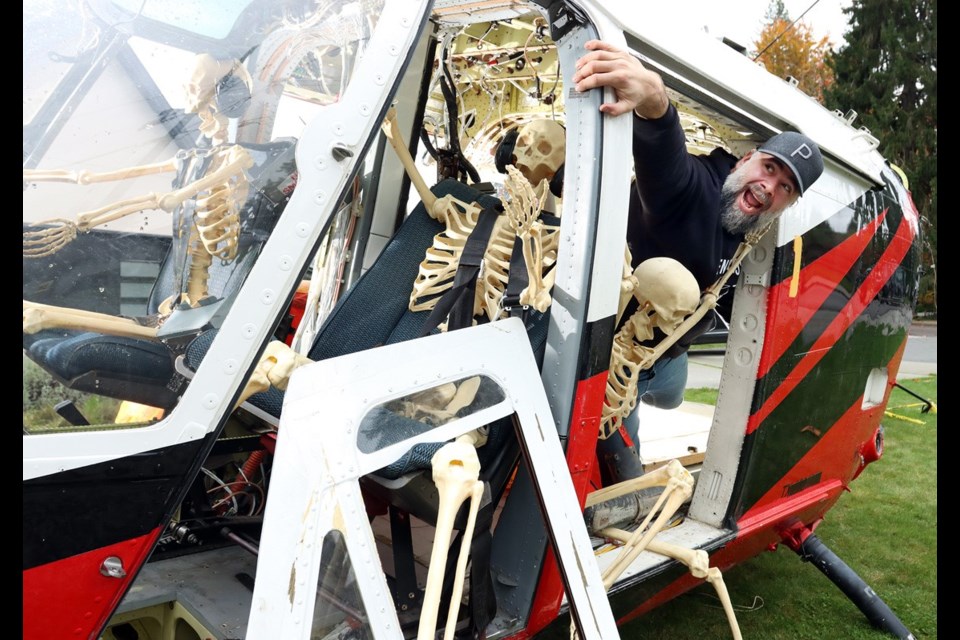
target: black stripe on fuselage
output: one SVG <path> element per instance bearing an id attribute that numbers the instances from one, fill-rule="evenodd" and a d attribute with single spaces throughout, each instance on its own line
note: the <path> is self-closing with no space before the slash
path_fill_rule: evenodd
<path id="1" fill-rule="evenodd" d="M 580 360 L 577 381 L 588 380 L 599 373 L 608 372 L 614 334 L 614 315 L 593 322 L 589 322 L 585 324 L 581 345 L 581 354 L 587 354 Z"/>
<path id="2" fill-rule="evenodd" d="M 23 556 L 24 570 L 146 534 L 158 527 L 172 510 L 200 450 L 211 436 L 207 438 L 141 453 L 25 481 L 23 485 Z"/>
<path id="3" fill-rule="evenodd" d="M 915 275 L 919 266 L 919 251 L 913 248 L 904 257 L 896 272 L 796 386 L 745 439 L 734 494 L 739 496 L 728 515 L 734 521 L 766 495 L 811 448 L 818 440 L 804 429 L 809 426 L 824 434 L 863 396 L 869 370 L 886 368 L 905 340 L 917 292 Z M 909 224 L 896 200 L 879 196 L 877 192 L 869 192 L 844 211 L 850 218 L 825 222 L 804 235 L 804 257 L 810 262 L 844 242 L 852 230 L 869 223 L 886 208 L 887 214 L 883 225 L 849 271 L 834 284 L 834 288 L 783 355 L 758 382 L 750 414 L 757 412 L 794 371 L 798 363 L 805 357 L 874 269 L 900 225 Z M 780 247 L 774 261 L 777 282 L 792 276 L 792 247 Z"/>

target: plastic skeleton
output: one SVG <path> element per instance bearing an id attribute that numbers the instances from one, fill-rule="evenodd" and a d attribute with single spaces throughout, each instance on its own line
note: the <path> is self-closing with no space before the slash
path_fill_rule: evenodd
<path id="1" fill-rule="evenodd" d="M 515 171 L 510 171 L 505 185 L 511 200 L 503 204 L 508 214 L 497 220 L 484 257 L 484 270 L 476 291 L 474 314 L 484 313 L 492 321 L 504 315 L 500 302 L 507 283 L 514 238 L 522 237 L 530 287 L 521 294 L 521 302 L 544 312 L 550 303 L 549 291 L 553 280 L 552 272 L 544 275 L 555 263 L 559 229 L 539 222 L 537 218 L 549 194 L 548 181 L 563 161 L 564 148 L 562 135 L 557 140 L 556 129 L 562 133 L 562 127 L 551 121 L 540 120 L 527 124 L 520 132 L 515 149 Z M 402 163 L 430 216 L 444 223 L 445 230 L 435 236 L 432 246 L 427 249 L 411 294 L 409 307 L 413 312 L 432 309 L 440 295 L 452 285 L 462 251 L 483 210 L 477 203 L 465 203 L 449 195 L 439 198 L 431 192 L 417 169 L 399 132 L 395 109 L 389 109 L 383 130 Z M 542 140 L 544 133 L 554 136 L 549 140 Z"/>
<path id="2" fill-rule="evenodd" d="M 695 311 L 700 300 L 699 286 L 692 274 L 679 262 L 670 258 L 660 257 L 645 260 L 623 281 L 622 290 L 621 312 L 631 294 L 641 305 L 615 336 L 601 420 L 601 438 L 609 437 L 635 408 L 637 400 L 637 384 L 640 371 L 652 365 L 654 350 L 638 343 L 653 339 L 655 325 L 669 337 L 680 325 L 686 316 Z M 626 264 L 630 265 L 628 251 Z"/>
<path id="3" fill-rule="evenodd" d="M 722 276 L 704 292 L 699 305 L 696 281 L 686 268 L 670 259 L 656 258 L 645 261 L 628 277 L 629 251 L 627 256 L 620 308 L 621 314 L 631 294 L 639 300 L 640 307 L 615 337 L 605 403 L 601 419 L 600 438 L 610 437 L 620 421 L 636 404 L 636 384 L 639 371 L 648 368 L 670 347 L 716 305 L 720 290 L 773 222 L 748 233 Z M 655 537 L 665 528 L 684 502 L 691 497 L 694 485 L 692 475 L 676 460 L 671 460 L 667 465 L 637 478 L 625 481 L 589 494 L 584 507 L 590 507 L 632 492 L 663 485 L 664 491 L 635 532 L 622 534 L 624 545 L 618 556 L 602 575 L 607 590 L 643 551 L 648 549 L 684 562 L 696 577 L 705 577 L 714 585 L 722 601 L 735 639 L 741 637 L 719 569 L 709 568 L 705 552 L 689 550 L 655 541 Z M 653 350 L 634 342 L 652 339 L 654 323 L 667 335 Z"/>
<path id="4" fill-rule="evenodd" d="M 655 258 L 642 262 L 632 275 L 627 275 L 630 262 L 628 250 L 626 256 L 624 279 L 621 288 L 620 314 L 632 294 L 641 305 L 615 337 L 600 428 L 600 438 L 607 438 L 617 430 L 621 421 L 633 410 L 637 401 L 637 383 L 639 372 L 648 368 L 711 310 L 716 307 L 720 291 L 748 254 L 772 225 L 772 221 L 764 226 L 747 233 L 724 273 L 702 295 L 698 293 L 696 281 L 685 267 L 668 258 Z M 653 350 L 637 343 L 653 338 L 654 323 L 667 335 Z"/>
<path id="5" fill-rule="evenodd" d="M 201 120 L 200 131 L 215 145 L 209 149 L 196 149 L 165 162 L 102 173 L 78 172 L 59 170 L 24 170 L 24 182 L 64 182 L 82 185 L 127 179 L 165 172 L 173 172 L 194 162 L 207 165 L 201 177 L 179 189 L 163 194 L 153 193 L 112 203 L 95 210 L 79 214 L 73 221 L 60 218 L 42 222 L 48 229 L 23 233 L 23 257 L 38 258 L 54 254 L 76 238 L 78 234 L 142 211 L 158 208 L 171 214 L 189 200 L 195 200 L 195 209 L 186 242 L 189 260 L 186 288 L 162 303 L 157 317 L 148 328 L 136 320 L 89 312 L 51 307 L 24 301 L 23 330 L 28 334 L 54 327 L 92 331 L 114 335 L 143 338 L 156 338 L 157 326 L 172 312 L 174 305 L 185 304 L 194 307 L 207 297 L 209 269 L 216 257 L 227 264 L 237 256 L 240 225 L 239 210 L 247 195 L 249 184 L 245 171 L 253 165 L 253 159 L 238 145 L 226 146 L 228 117 L 219 111 L 214 99 L 218 82 L 231 73 L 236 73 L 250 86 L 245 69 L 236 61 L 219 61 L 206 54 L 199 54 L 185 88 L 187 97 L 185 112 L 197 114 Z"/>
<path id="6" fill-rule="evenodd" d="M 521 237 L 530 285 L 521 294 L 521 302 L 543 311 L 550 305 L 549 291 L 553 283 L 553 271 L 543 275 L 555 262 L 558 229 L 546 227 L 537 219 L 549 194 L 548 181 L 563 160 L 563 145 L 537 143 L 544 130 L 556 132 L 553 123 L 545 127 L 538 125 L 520 133 L 515 149 L 516 167 L 509 166 L 505 185 L 510 199 L 505 205 L 506 215 L 499 219 L 485 257 L 485 275 L 478 289 L 476 308 L 495 320 L 501 313 L 500 303 L 507 280 L 514 238 Z M 471 540 L 484 485 L 479 479 L 480 465 L 475 448 L 486 443 L 485 432 L 477 430 L 443 446 L 431 460 L 434 481 L 438 488 L 439 510 L 418 635 L 419 640 L 434 638 L 446 562 L 456 515 L 465 499 L 471 499 L 463 540 Z M 429 309 L 429 302 L 417 307 L 415 300 L 427 293 L 440 293 L 452 283 L 460 253 L 481 212 L 478 204 L 459 201 L 450 196 L 438 198 L 428 189 L 399 133 L 395 109 L 390 109 L 382 129 L 402 162 L 429 215 L 445 223 L 446 231 L 436 236 L 424 262 L 417 282 L 426 284 L 411 295 L 411 310 Z M 472 404 L 481 379 L 475 377 L 457 384 L 451 383 L 397 401 L 391 408 L 401 415 L 436 424 L 452 419 L 459 410 Z M 311 361 L 280 342 L 270 343 L 240 397 L 239 403 L 270 386 L 285 389 L 293 370 Z M 469 544 L 461 546 L 453 581 L 454 586 L 444 639 L 452 639 L 468 560 Z M 531 186 L 530 176 L 541 176 L 537 190 Z M 440 270 L 430 268 L 434 255 Z"/>
<path id="7" fill-rule="evenodd" d="M 517 169 L 512 167 L 505 185 L 512 198 L 505 206 L 507 214 L 499 219 L 485 256 L 484 285 L 478 287 L 479 306 L 494 320 L 501 312 L 499 304 L 507 278 L 514 237 L 520 235 L 523 239 L 530 286 L 521 293 L 521 302 L 543 311 L 550 305 L 549 290 L 553 284 L 554 272 L 542 275 L 555 264 L 558 230 L 537 221 L 537 216 L 549 195 L 546 183 L 563 161 L 564 148 L 561 126 L 551 121 L 539 120 L 527 124 L 519 134 L 515 150 Z M 390 108 L 383 124 L 383 131 L 397 154 L 430 216 L 445 223 L 446 231 L 436 236 L 421 267 L 417 282 L 430 282 L 429 293 L 440 293 L 452 283 L 460 253 L 482 210 L 476 203 L 466 203 L 449 196 L 439 198 L 431 192 L 417 169 L 399 132 L 396 109 Z M 241 404 L 253 394 L 267 390 L 272 385 L 285 390 L 289 376 L 295 368 L 311 361 L 279 342 L 272 342 L 268 347 L 240 397 Z M 432 397 L 423 399 L 420 409 L 408 406 L 400 412 L 411 417 L 419 412 L 446 411 L 445 404 Z M 431 302 L 416 303 L 418 290 L 416 285 L 411 298 L 411 310 L 431 309 Z M 532 189 L 524 171 L 535 177 L 542 176 L 537 190 Z M 443 273 L 431 268 L 433 264 L 443 265 Z M 550 137 L 549 144 L 543 144 L 543 137 Z"/>

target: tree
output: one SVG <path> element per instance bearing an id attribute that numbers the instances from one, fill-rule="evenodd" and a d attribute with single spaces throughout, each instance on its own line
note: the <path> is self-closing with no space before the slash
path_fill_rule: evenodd
<path id="1" fill-rule="evenodd" d="M 846 45 L 830 60 L 837 81 L 826 93 L 826 106 L 845 113 L 852 109 L 858 113 L 857 126 L 865 126 L 880 142 L 879 151 L 906 174 L 914 202 L 920 212 L 925 239 L 924 263 L 925 273 L 921 281 L 921 309 L 928 306 L 936 310 L 937 198 L 937 57 L 936 0 L 855 0 L 844 12 L 849 15 L 849 30 L 845 36 Z"/>
<path id="2" fill-rule="evenodd" d="M 798 87 L 822 103 L 824 91 L 832 85 L 834 78 L 833 69 L 826 63 L 832 51 L 829 38 L 815 39 L 810 28 L 801 21 L 794 23 L 790 20 L 781 0 L 774 0 L 767 11 L 767 22 L 754 45 L 758 53 L 754 59 L 760 61 L 768 71 L 781 78 L 792 77 L 798 81 Z"/>
<path id="3" fill-rule="evenodd" d="M 764 24 L 769 24 L 778 19 L 784 20 L 790 22 L 789 14 L 784 4 L 783 0 L 771 0 L 765 14 L 765 20 Z"/>

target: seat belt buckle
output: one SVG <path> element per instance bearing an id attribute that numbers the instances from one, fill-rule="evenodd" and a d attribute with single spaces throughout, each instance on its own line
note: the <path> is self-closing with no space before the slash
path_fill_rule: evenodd
<path id="1" fill-rule="evenodd" d="M 510 294 L 504 293 L 500 300 L 500 309 L 512 317 L 525 317 L 527 312 L 529 309 L 529 305 L 520 304 L 520 294 Z"/>

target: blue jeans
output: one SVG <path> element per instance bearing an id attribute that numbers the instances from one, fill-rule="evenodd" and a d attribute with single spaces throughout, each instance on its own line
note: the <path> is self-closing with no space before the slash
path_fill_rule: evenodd
<path id="1" fill-rule="evenodd" d="M 600 440 L 597 447 L 605 485 L 637 477 L 643 473 L 639 458 L 639 446 L 638 441 L 639 421 L 638 410 L 640 401 L 661 409 L 674 409 L 682 403 L 687 380 L 688 356 L 685 352 L 676 358 L 661 358 L 649 369 L 640 372 L 638 383 L 638 406 L 623 421 L 623 425 L 634 446 L 628 447 L 622 436 L 616 432 L 605 440 Z"/>

